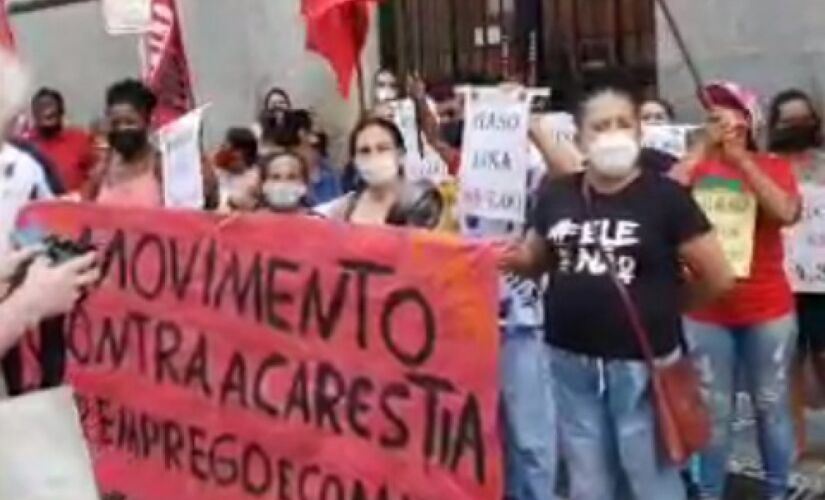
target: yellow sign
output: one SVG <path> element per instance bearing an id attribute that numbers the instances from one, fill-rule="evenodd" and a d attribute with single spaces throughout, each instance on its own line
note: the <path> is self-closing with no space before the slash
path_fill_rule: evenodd
<path id="1" fill-rule="evenodd" d="M 701 186 L 694 190 L 694 197 L 714 227 L 725 254 L 737 278 L 746 278 L 750 276 L 754 247 L 754 241 L 757 211 L 757 203 L 755 197 L 750 193 L 723 185 L 711 186 Z"/>

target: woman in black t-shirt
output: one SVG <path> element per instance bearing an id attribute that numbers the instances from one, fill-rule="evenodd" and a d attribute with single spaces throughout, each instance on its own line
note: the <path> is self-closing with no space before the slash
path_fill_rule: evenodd
<path id="1" fill-rule="evenodd" d="M 506 252 L 501 262 L 504 268 L 524 274 L 549 274 L 546 339 L 552 345 L 553 371 L 560 414 L 560 437 L 571 475 L 571 498 L 601 500 L 617 498 L 617 479 L 624 475 L 634 498 L 679 500 L 686 496 L 676 467 L 661 462 L 649 388 L 649 373 L 604 256 L 611 260 L 614 272 L 635 302 L 657 357 L 665 361 L 677 358 L 681 326 L 680 316 L 685 307 L 700 305 L 718 296 L 733 284 L 733 278 L 709 223 L 687 191 L 672 181 L 638 167 L 640 123 L 632 98 L 616 91 L 602 91 L 585 100 L 579 113 L 580 145 L 587 158 L 585 172 L 550 181 L 541 189 L 533 219 L 533 228 L 525 243 Z"/>

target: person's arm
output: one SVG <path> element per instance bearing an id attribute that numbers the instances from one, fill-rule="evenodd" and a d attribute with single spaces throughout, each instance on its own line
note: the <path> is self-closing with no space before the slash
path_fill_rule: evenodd
<path id="1" fill-rule="evenodd" d="M 221 200 L 220 187 L 219 181 L 213 165 L 207 155 L 202 155 L 201 169 L 203 181 L 204 205 L 205 210 L 213 211 L 219 208 Z"/>
<path id="2" fill-rule="evenodd" d="M 741 172 L 751 187 L 763 212 L 784 226 L 796 224 L 801 214 L 801 199 L 795 192 L 786 190 L 761 168 L 753 155 L 746 151 L 730 150 L 726 148 L 725 153 L 729 162 Z M 788 166 L 787 176 L 792 177 L 791 167 Z"/>
<path id="3" fill-rule="evenodd" d="M 416 114 L 420 131 L 426 142 L 441 158 L 448 165 L 455 165 L 460 152 L 445 141 L 441 136 L 438 120 L 432 112 L 427 101 L 427 97 L 425 85 L 421 79 L 417 77 L 410 77 L 408 81 L 408 93 L 415 105 Z"/>
<path id="4" fill-rule="evenodd" d="M 684 306 L 686 310 L 694 310 L 710 304 L 732 289 L 735 285 L 735 277 L 714 232 L 708 232 L 683 243 L 679 248 L 679 256 L 685 264 L 688 271 L 684 288 Z"/>
<path id="5" fill-rule="evenodd" d="M 550 257 L 546 247 L 546 244 L 535 230 L 531 229 L 528 233 L 527 237 L 520 243 L 512 245 L 505 250 L 499 261 L 499 267 L 504 271 L 513 273 L 526 278 L 539 278 L 547 271 L 550 261 Z"/>
<path id="6" fill-rule="evenodd" d="M 581 157 L 577 153 L 574 146 L 570 143 L 562 142 L 557 142 L 553 137 L 552 131 L 548 130 L 542 126 L 541 118 L 535 116 L 531 118 L 529 133 L 529 137 L 540 153 L 544 161 L 548 168 L 548 174 L 552 177 L 567 175 L 578 172 L 582 170 L 582 164 Z"/>
<path id="7" fill-rule="evenodd" d="M 31 304 L 16 294 L 14 294 L 6 300 L 0 303 L 0 356 L 5 355 L 8 350 L 17 344 L 29 329 L 37 324 L 38 320 Z"/>
<path id="8" fill-rule="evenodd" d="M 666 179 L 661 180 L 666 183 L 659 199 L 652 202 L 661 209 L 667 218 L 668 238 L 677 249 L 677 256 L 684 267 L 684 278 L 683 293 L 684 307 L 688 310 L 699 308 L 713 302 L 735 285 L 734 274 L 709 220 L 688 190 Z"/>
<path id="9" fill-rule="evenodd" d="M 6 298 L 9 294 L 14 281 L 23 266 L 34 258 L 44 250 L 40 245 L 35 245 L 24 248 L 12 250 L 5 254 L 0 259 L 0 301 Z"/>
<path id="10" fill-rule="evenodd" d="M 90 133 L 85 133 L 85 137 L 80 167 L 82 171 L 84 182 L 87 180 L 97 165 L 98 157 L 95 145 L 95 137 Z"/>
<path id="11" fill-rule="evenodd" d="M 87 288 L 94 285 L 99 279 L 99 270 L 95 263 L 96 257 L 95 253 L 90 253 L 53 267 L 47 259 L 39 258 L 32 262 L 21 285 L 0 303 L 0 356 L 4 355 L 10 348 L 16 344 L 29 328 L 48 318 L 63 314 L 71 310 Z"/>
<path id="12" fill-rule="evenodd" d="M 708 135 L 708 132 L 704 132 L 697 139 L 695 143 L 690 146 L 686 155 L 679 161 L 673 167 L 668 173 L 669 177 L 684 186 L 691 186 L 695 175 L 695 171 L 698 165 L 707 159 L 711 151 L 715 147 L 710 143 L 716 139 Z"/>

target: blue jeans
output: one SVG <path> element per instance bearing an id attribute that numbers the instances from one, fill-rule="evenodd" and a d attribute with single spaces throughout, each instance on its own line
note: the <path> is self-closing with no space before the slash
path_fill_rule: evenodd
<path id="1" fill-rule="evenodd" d="M 685 488 L 678 469 L 667 462 L 662 455 L 657 433 L 651 398 L 649 371 L 643 362 L 618 360 L 605 360 L 553 348 L 551 355 L 556 401 L 559 409 L 560 438 L 570 474 L 570 500 L 610 500 L 624 497 L 628 488 L 632 497 L 638 500 L 682 500 L 686 498 Z"/>
<path id="2" fill-rule="evenodd" d="M 701 372 L 703 389 L 713 417 L 713 433 L 711 445 L 701 455 L 699 486 L 703 496 L 709 498 L 722 498 L 731 447 L 731 425 L 735 415 L 736 373 L 744 375 L 744 385 L 753 403 L 757 421 L 758 443 L 765 472 L 769 498 L 784 498 L 795 454 L 795 439 L 790 400 L 790 368 L 795 352 L 797 329 L 795 316 L 790 314 L 781 318 L 764 323 L 739 327 L 729 327 L 686 319 L 685 324 L 688 342 Z"/>
<path id="3" fill-rule="evenodd" d="M 543 340 L 543 327 L 516 327 L 504 329 L 500 365 L 504 432 L 507 497 L 516 500 L 553 500 L 557 465 L 557 433 L 554 402 L 550 373 L 548 349 Z"/>

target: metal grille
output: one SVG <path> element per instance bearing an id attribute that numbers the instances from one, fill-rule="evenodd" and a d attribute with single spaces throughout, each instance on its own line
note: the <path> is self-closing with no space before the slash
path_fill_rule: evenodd
<path id="1" fill-rule="evenodd" d="M 653 0 L 388 0 L 382 6 L 382 52 L 384 63 L 404 73 L 417 70 L 430 80 L 471 81 L 498 80 L 505 77 L 514 77 L 531 84 L 551 85 L 556 90 L 560 103 L 577 98 L 580 92 L 593 86 L 608 83 L 623 85 L 642 93 L 655 87 L 655 25 Z"/>

